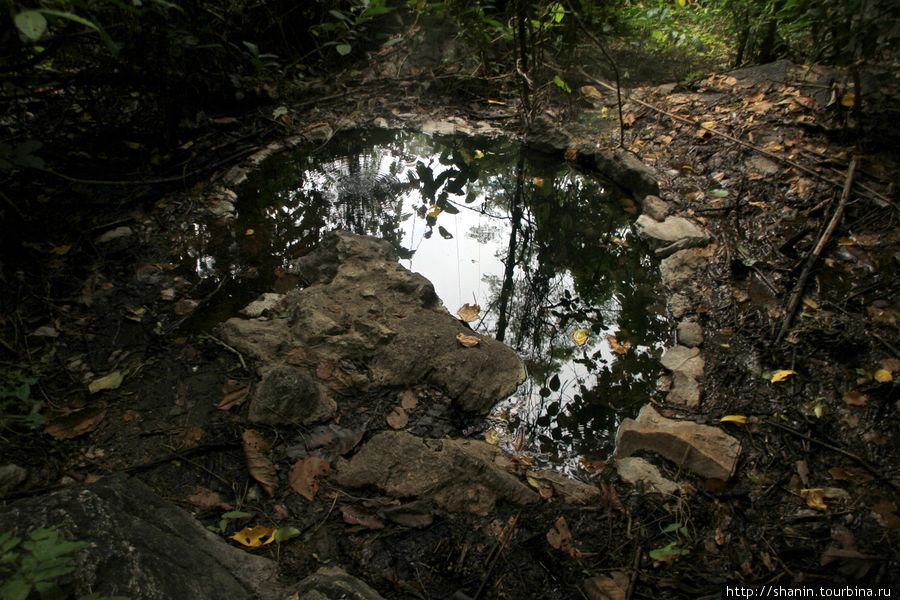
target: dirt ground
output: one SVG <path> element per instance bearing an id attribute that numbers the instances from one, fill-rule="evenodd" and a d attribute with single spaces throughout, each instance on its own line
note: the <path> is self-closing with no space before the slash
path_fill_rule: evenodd
<path id="1" fill-rule="evenodd" d="M 283 544 L 250 550 L 277 559 L 286 578 L 300 579 L 324 564 L 341 566 L 389 598 L 721 598 L 745 588 L 888 590 L 898 585 L 898 432 L 900 213 L 896 188 L 896 81 L 867 95 L 860 147 L 853 143 L 854 116 L 844 104 L 848 89 L 799 71 L 764 76 L 710 76 L 685 85 L 640 89 L 624 107 L 627 146 L 660 172 L 662 197 L 715 234 L 708 276 L 693 284 L 706 337 L 707 372 L 702 404 L 694 411 L 662 406 L 663 413 L 717 425 L 725 415 L 739 417 L 721 425 L 744 444 L 741 463 L 730 481 L 700 480 L 670 464 L 667 475 L 691 486 L 676 498 L 650 494 L 619 481 L 612 466 L 596 465 L 588 478 L 602 489 L 602 501 L 579 508 L 554 499 L 524 508 L 505 504 L 487 517 L 439 512 L 428 527 L 406 526 L 376 518 L 393 501 L 372 490 L 342 490 L 324 479 L 314 501 L 303 499 L 286 484 L 291 446 L 302 442 L 295 431 L 265 430 L 283 486 L 270 498 L 249 477 L 241 440 L 247 408 L 218 409 L 219 401 L 257 381 L 253 370 L 212 335 L 191 325 L 190 316 L 221 290 L 197 280 L 185 265 L 186 239 L 203 190 L 247 152 L 279 137 L 351 115 L 358 124 L 409 113 L 481 119 L 516 133 L 515 101 L 486 89 L 428 89 L 412 81 L 331 82 L 295 101 L 288 119 L 273 121 L 262 112 L 208 123 L 196 178 L 120 186 L 50 178 L 15 181 L 10 189 L 27 196 L 27 215 L 6 207 L 0 335 L 6 412 L 17 416 L 0 431 L 3 461 L 23 466 L 29 477 L 6 501 L 120 471 L 131 473 L 214 528 L 227 510 L 247 511 L 254 521 L 297 527 L 301 535 Z M 349 398 L 341 405 L 340 426 L 377 434 L 401 390 L 389 389 Z M 455 413 L 437 390 L 422 390 L 421 412 L 413 415 L 427 432 L 472 430 L 465 416 Z M 836 210 L 853 156 L 860 158 L 846 210 L 798 295 L 796 311 L 787 310 L 806 263 Z M 561 122 L 590 105 L 586 98 L 546 111 Z M 125 225 L 133 234 L 101 243 L 100 235 Z M 9 390 L 35 378 L 25 401 Z M 237 519 L 224 524 L 229 535 L 245 522 Z"/>

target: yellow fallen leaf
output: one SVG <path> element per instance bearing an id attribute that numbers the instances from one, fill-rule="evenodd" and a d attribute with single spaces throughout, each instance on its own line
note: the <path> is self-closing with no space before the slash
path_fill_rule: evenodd
<path id="1" fill-rule="evenodd" d="M 245 235 L 247 236 L 251 236 L 255 234 L 255 230 L 251 228 L 249 228 L 245 231 Z"/>
<path id="2" fill-rule="evenodd" d="M 443 213 L 442 209 L 435 205 L 432 205 L 428 213 L 427 214 L 428 217 L 436 218 L 442 211 Z"/>
<path id="3" fill-rule="evenodd" d="M 893 380 L 893 377 L 891 372 L 884 369 L 879 369 L 874 373 L 874 377 L 877 382 L 884 383 L 889 382 Z"/>
<path id="4" fill-rule="evenodd" d="M 575 343 L 580 346 L 585 344 L 588 338 L 587 330 L 583 329 L 578 329 L 573 332 L 572 336 Z"/>
<path id="5" fill-rule="evenodd" d="M 123 381 L 124 377 L 120 371 L 115 371 L 107 375 L 94 380 L 89 385 L 89 392 L 93 394 L 103 390 L 109 389 L 110 390 L 118 388 Z"/>
<path id="6" fill-rule="evenodd" d="M 537 177 L 533 177 L 532 180 L 533 184 L 538 187 L 542 187 L 544 183 L 544 182 L 543 178 Z"/>
<path id="7" fill-rule="evenodd" d="M 248 527 L 234 534 L 231 538 L 245 546 L 250 547 L 258 547 L 272 543 L 275 539 L 274 535 L 278 527 L 270 525 L 261 524 L 253 527 Z"/>
<path id="8" fill-rule="evenodd" d="M 776 383 L 782 381 L 791 375 L 795 375 L 797 371 L 791 370 L 779 370 L 772 374 L 770 381 L 773 383 Z"/>
<path id="9" fill-rule="evenodd" d="M 816 489 L 801 489 L 800 492 L 801 496 L 805 499 L 808 507 L 820 510 L 827 510 L 827 506 L 824 501 L 824 489 L 818 488 Z"/>
<path id="10" fill-rule="evenodd" d="M 485 434 L 485 440 L 488 444 L 495 445 L 499 444 L 499 435 L 497 431 L 493 429 L 489 429 Z"/>
<path id="11" fill-rule="evenodd" d="M 720 418 L 720 423 L 729 422 L 740 424 L 746 424 L 747 420 L 747 416 L 743 415 L 728 415 Z"/>
<path id="12" fill-rule="evenodd" d="M 479 318 L 480 308 L 479 304 L 471 305 L 467 302 L 457 311 L 457 315 L 465 322 L 471 322 L 476 320 Z"/>
<path id="13" fill-rule="evenodd" d="M 486 155 L 480 150 L 476 149 L 474 153 L 474 157 L 477 159 L 483 158 Z"/>
<path id="14" fill-rule="evenodd" d="M 854 106 L 855 102 L 855 93 L 849 92 L 842 96 L 841 101 L 841 105 L 849 108 Z"/>
<path id="15" fill-rule="evenodd" d="M 479 344 L 481 340 L 478 337 L 461 333 L 458 333 L 456 337 L 460 344 L 468 348 L 473 347 Z"/>
<path id="16" fill-rule="evenodd" d="M 631 344 L 628 342 L 623 343 L 625 344 L 620 344 L 615 336 L 615 335 L 610 334 L 606 336 L 609 343 L 614 352 L 621 354 L 627 354 L 631 348 Z"/>

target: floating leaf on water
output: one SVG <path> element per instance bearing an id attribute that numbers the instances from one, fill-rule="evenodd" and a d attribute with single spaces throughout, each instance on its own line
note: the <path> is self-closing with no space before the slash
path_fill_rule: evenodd
<path id="1" fill-rule="evenodd" d="M 120 371 L 115 371 L 105 376 L 96 379 L 89 384 L 89 390 L 92 395 L 102 390 L 108 390 L 117 389 L 123 381 L 124 377 Z"/>
<path id="2" fill-rule="evenodd" d="M 489 429 L 485 434 L 485 440 L 488 444 L 495 445 L 499 444 L 500 437 L 497 431 L 493 429 Z"/>
<path id="3" fill-rule="evenodd" d="M 785 380 L 788 376 L 797 374 L 795 370 L 779 370 L 772 374 L 770 380 L 772 383 L 776 383 Z"/>
<path id="4" fill-rule="evenodd" d="M 432 205 L 429 210 L 427 214 L 428 217 L 436 218 L 441 212 L 443 212 L 441 208 L 436 205 Z"/>
<path id="5" fill-rule="evenodd" d="M 478 319 L 481 310 L 480 305 L 476 304 L 472 305 L 466 303 L 457 311 L 457 315 L 465 322 L 472 322 Z"/>
<path id="6" fill-rule="evenodd" d="M 460 344 L 465 347 L 470 348 L 478 345 L 482 341 L 478 337 L 471 335 L 467 335 L 462 333 L 458 333 L 456 337 Z"/>
<path id="7" fill-rule="evenodd" d="M 486 155 L 480 150 L 476 149 L 474 152 L 474 156 L 477 160 L 478 159 L 482 158 Z"/>
<path id="8" fill-rule="evenodd" d="M 269 544 L 275 541 L 275 533 L 277 529 L 274 525 L 259 524 L 253 527 L 247 527 L 230 537 L 245 546 L 250 547 L 258 547 Z"/>
<path id="9" fill-rule="evenodd" d="M 575 343 L 580 346 L 585 344 L 588 338 L 588 334 L 586 329 L 578 329 L 573 332 L 572 336 Z"/>
<path id="10" fill-rule="evenodd" d="M 631 345 L 628 341 L 623 344 L 620 344 L 617 339 L 615 335 L 609 334 L 606 336 L 607 340 L 614 352 L 625 355 L 631 349 Z"/>

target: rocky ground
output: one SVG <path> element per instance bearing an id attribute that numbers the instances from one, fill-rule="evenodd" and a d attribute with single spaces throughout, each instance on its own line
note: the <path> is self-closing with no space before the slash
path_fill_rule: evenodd
<path id="1" fill-rule="evenodd" d="M 677 334 L 661 361 L 670 372 L 638 418 L 620 429 L 618 459 L 585 472 L 581 483 L 532 469 L 528 456 L 505 454 L 473 431 L 470 411 L 482 412 L 522 376 L 515 358 L 484 340 L 471 349 L 455 338 L 472 333 L 449 315 L 437 325 L 426 283 L 403 279 L 394 290 L 417 306 L 375 303 L 384 293 L 367 287 L 364 268 L 338 273 L 360 253 L 381 261 L 381 275 L 394 272 L 377 248 L 302 263 L 283 279 L 310 284 L 306 293 L 277 297 L 213 331 L 199 332 L 185 326 L 219 289 L 205 289 L 181 269 L 188 223 L 213 211 L 228 218 L 229 189 L 256 160 L 226 166 L 188 190 L 139 188 L 145 202 L 128 204 L 118 215 L 84 211 L 21 228 L 22 251 L 3 260 L 10 297 L 3 303 L 4 407 L 25 419 L 34 407 L 44 418 L 40 436 L 18 421 L 5 423 L 2 531 L 60 523 L 69 537 L 96 542 L 69 577 L 76 589 L 142 597 L 190 597 L 523 598 L 719 598 L 735 587 L 890 589 L 897 584 L 897 382 L 900 372 L 897 289 L 900 243 L 892 119 L 891 86 L 875 73 L 864 92 L 867 122 L 886 126 L 866 130 L 865 146 L 854 148 L 842 73 L 777 65 L 692 82 L 635 90 L 623 108 L 626 147 L 653 169 L 658 190 L 625 168 L 619 182 L 643 200 L 638 227 L 659 258 L 665 295 Z M 421 95 L 416 83 L 373 80 L 289 113 L 269 138 L 322 139 L 348 125 L 473 127 L 516 128 L 514 100 L 489 104 L 486 97 Z M 530 142 L 587 168 L 632 164 L 628 154 L 596 147 L 601 139 L 568 120 L 574 111 L 614 106 L 614 94 L 594 84 L 580 90 L 573 106 L 547 110 Z M 399 337 L 413 354 L 445 353 L 431 369 L 409 370 L 414 360 L 377 351 Z M 504 363 L 479 385 L 444 366 L 483 373 L 475 355 Z M 350 305 L 374 316 L 349 332 L 340 323 Z M 74 183 L 71 190 L 47 187 L 45 193 L 90 196 L 91 185 Z M 399 323 L 420 310 L 429 316 L 409 331 Z M 450 339 L 432 347 L 423 331 L 444 331 Z M 827 226 L 842 203 L 843 215 L 832 232 Z M 165 558 L 162 569 L 140 566 Z"/>

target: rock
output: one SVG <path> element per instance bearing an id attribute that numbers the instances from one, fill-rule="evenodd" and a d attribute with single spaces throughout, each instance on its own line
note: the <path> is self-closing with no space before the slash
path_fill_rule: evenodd
<path id="1" fill-rule="evenodd" d="M 523 363 L 511 348 L 483 334 L 476 334 L 481 343 L 468 349 L 457 342 L 457 335 L 473 333 L 443 307 L 427 279 L 402 267 L 388 241 L 337 231 L 325 236 L 317 249 L 295 263 L 294 270 L 311 283 L 307 288 L 290 294 L 293 315 L 292 332 L 295 343 L 307 348 L 319 359 L 336 363 L 346 359 L 367 369 L 372 386 L 410 386 L 426 382 L 441 387 L 463 410 L 487 414 L 496 403 L 512 394 L 526 376 Z"/>
<path id="2" fill-rule="evenodd" d="M 641 214 L 635 222 L 635 228 L 640 236 L 648 240 L 651 247 L 658 247 L 663 246 L 662 252 L 657 252 L 658 255 L 662 254 L 669 255 L 679 250 L 706 245 L 712 237 L 704 229 L 683 217 L 673 216 L 668 217 L 662 222 L 657 221 L 645 214 Z"/>
<path id="3" fill-rule="evenodd" d="M 666 398 L 666 402 L 688 406 L 693 408 L 699 406 L 701 391 L 701 386 L 695 378 L 691 377 L 680 371 L 674 373 L 673 378 L 673 385 Z"/>
<path id="4" fill-rule="evenodd" d="M 556 125 L 548 116 L 541 114 L 535 118 L 531 124 L 527 128 L 524 140 L 527 146 L 534 149 L 547 154 L 563 154 L 568 148 L 571 141 L 571 136 L 563 128 Z"/>
<path id="5" fill-rule="evenodd" d="M 669 213 L 669 204 L 657 196 L 653 195 L 646 195 L 641 201 L 643 214 L 645 214 L 657 221 L 663 221 Z"/>
<path id="6" fill-rule="evenodd" d="M 669 288 L 677 288 L 696 279 L 700 273 L 706 266 L 707 260 L 692 250 L 684 249 L 676 252 L 663 260 L 660 265 L 660 271 L 663 282 Z"/>
<path id="7" fill-rule="evenodd" d="M 598 487 L 574 480 L 554 471 L 547 470 L 529 471 L 527 476 L 549 483 L 555 494 L 570 504 L 586 504 L 598 498 L 602 493 Z"/>
<path id="8" fill-rule="evenodd" d="M 104 233 L 96 239 L 96 243 L 106 243 L 121 238 L 133 235 L 133 231 L 130 227 L 124 226 L 120 226 Z"/>
<path id="9" fill-rule="evenodd" d="M 676 293 L 669 297 L 667 304 L 667 308 L 674 318 L 680 318 L 692 310 L 692 303 L 690 298 L 682 294 Z"/>
<path id="10" fill-rule="evenodd" d="M 698 323 L 690 321 L 682 321 L 677 328 L 677 340 L 680 345 L 688 347 L 697 347 L 703 344 L 703 332 L 702 328 Z"/>
<path id="11" fill-rule="evenodd" d="M 249 318 L 257 318 L 262 316 L 267 312 L 273 313 L 278 311 L 280 302 L 286 298 L 283 294 L 271 293 L 264 293 L 256 300 L 252 302 L 238 312 L 243 315 Z"/>
<path id="12" fill-rule="evenodd" d="M 687 468 L 705 478 L 718 478 L 726 481 L 734 471 L 740 452 L 740 442 L 736 439 L 717 428 L 688 421 L 679 421 L 662 417 L 651 405 L 643 406 L 636 420 L 625 419 L 617 431 L 616 440 L 616 458 L 628 457 L 640 450 L 655 452 L 675 463 L 680 467 Z"/>
<path id="13" fill-rule="evenodd" d="M 350 487 L 375 486 L 385 493 L 398 498 L 415 497 L 429 500 L 439 507 L 452 512 L 466 511 L 481 515 L 487 515 L 500 498 L 521 504 L 538 501 L 538 495 L 509 472 L 515 465 L 502 450 L 484 442 L 472 440 L 424 440 L 405 432 L 384 431 L 374 436 L 348 461 L 338 462 L 336 475 L 332 479 L 339 485 Z"/>
<path id="14" fill-rule="evenodd" d="M 648 195 L 658 196 L 660 191 L 657 179 L 657 172 L 643 163 L 631 153 L 621 149 L 611 151 L 607 150 L 596 152 L 594 156 L 595 167 L 605 176 L 632 194 L 635 200 L 640 202 Z"/>
<path id="15" fill-rule="evenodd" d="M 27 477 L 27 471 L 19 465 L 13 464 L 0 465 L 0 498 L 4 498 L 16 489 Z"/>
<path id="16" fill-rule="evenodd" d="M 250 405 L 248 417 L 251 422 L 273 425 L 284 424 L 298 424 L 307 425 L 331 418 L 336 414 L 337 404 L 330 398 L 323 394 L 317 384 L 312 380 L 298 366 L 282 365 L 274 368 L 263 376 Z"/>
<path id="17" fill-rule="evenodd" d="M 284 355 L 290 346 L 291 337 L 288 319 L 275 319 L 267 321 L 251 320 L 239 318 L 232 318 L 219 326 L 219 332 L 223 339 L 244 355 L 257 363 L 257 371 L 261 373 L 265 372 Z"/>
<path id="18" fill-rule="evenodd" d="M 655 465 L 640 457 L 624 457 L 616 459 L 616 465 L 618 474 L 623 480 L 632 485 L 644 484 L 650 492 L 668 495 L 674 494 L 680 491 L 680 486 L 663 476 Z"/>
<path id="19" fill-rule="evenodd" d="M 145 600 L 167 600 L 175 597 L 201 600 L 265 598 L 272 599 L 285 597 L 276 582 L 277 565 L 271 560 L 242 551 L 206 529 L 183 510 L 161 499 L 146 485 L 135 479 L 117 475 L 90 485 L 76 485 L 46 495 L 28 498 L 9 504 L 0 515 L 0 531 L 11 531 L 23 538 L 33 529 L 56 526 L 67 541 L 87 541 L 90 545 L 74 553 L 70 564 L 75 570 L 55 580 L 74 597 L 96 592 L 105 596 L 116 595 Z"/>
<path id="20" fill-rule="evenodd" d="M 312 575 L 305 578 L 294 588 L 296 596 L 290 596 L 300 600 L 384 600 L 377 592 L 365 583 L 336 567 L 322 567 Z"/>
<path id="21" fill-rule="evenodd" d="M 683 346 L 676 346 L 666 350 L 660 360 L 661 364 L 667 369 L 676 373 L 682 373 L 692 378 L 699 379 L 704 376 L 705 360 L 701 357 L 699 348 L 690 348 Z"/>

